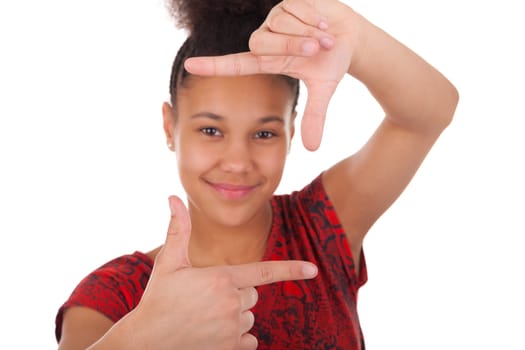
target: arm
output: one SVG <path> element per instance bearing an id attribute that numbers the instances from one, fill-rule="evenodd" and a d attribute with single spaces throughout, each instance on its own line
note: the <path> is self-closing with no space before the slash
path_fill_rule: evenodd
<path id="1" fill-rule="evenodd" d="M 113 322 L 105 316 L 94 310 L 83 307 L 71 307 L 70 309 L 66 310 L 62 324 L 62 335 L 59 344 L 58 350 L 86 349 L 93 344 L 105 334 L 112 326 Z"/>
<path id="2" fill-rule="evenodd" d="M 265 22 L 250 38 L 250 52 L 226 56 L 192 58 L 186 61 L 185 66 L 192 74 L 209 75 L 239 75 L 263 73 L 284 74 L 303 80 L 307 88 L 308 95 L 301 128 L 303 142 L 308 149 L 316 149 L 319 144 L 328 103 L 337 85 L 344 75 L 349 74 L 363 82 L 385 111 L 386 117 L 369 141 L 354 155 L 340 162 L 325 172 L 323 182 L 352 244 L 354 256 L 358 256 L 363 238 L 373 224 L 397 198 L 408 184 L 443 129 L 450 123 L 458 101 L 457 91 L 440 73 L 406 47 L 372 24 L 340 1 L 332 0 L 285 0 L 272 10 Z M 289 23 L 294 23 L 294 30 L 290 29 Z"/>
<path id="3" fill-rule="evenodd" d="M 129 350 L 138 349 L 144 349 L 141 345 L 141 338 L 137 336 L 138 332 L 132 328 L 141 323 L 132 319 L 133 311 L 127 315 L 122 319 L 115 323 L 99 312 L 85 307 L 72 307 L 65 312 L 62 327 L 62 336 L 60 340 L 58 350 L 107 350 L 125 349 Z"/>
<path id="4" fill-rule="evenodd" d="M 72 307 L 65 312 L 62 328 L 59 350 L 87 349 L 91 350 L 142 349 L 158 348 L 189 349 L 222 349 L 227 350 L 256 349 L 257 339 L 249 333 L 255 319 L 250 310 L 257 302 L 256 286 L 282 281 L 314 278 L 318 272 L 314 264 L 301 261 L 276 261 L 262 262 L 243 265 L 219 266 L 203 268 L 195 268 L 191 266 L 188 250 L 191 228 L 189 215 L 182 201 L 175 197 L 170 197 L 171 218 L 165 243 L 157 255 L 149 281 L 140 301 L 135 308 L 114 324 L 99 312 L 83 307 Z"/>
<path id="5" fill-rule="evenodd" d="M 355 154 L 338 163 L 326 172 L 323 179 L 327 192 L 330 196 L 349 237 L 354 251 L 359 251 L 362 240 L 372 225 L 398 197 L 409 183 L 439 135 L 450 122 L 454 113 L 458 100 L 458 93 L 445 77 L 413 52 L 359 15 L 355 14 L 355 21 L 358 28 L 359 38 L 348 73 L 362 82 L 381 105 L 386 115 L 383 121 L 367 143 Z"/>

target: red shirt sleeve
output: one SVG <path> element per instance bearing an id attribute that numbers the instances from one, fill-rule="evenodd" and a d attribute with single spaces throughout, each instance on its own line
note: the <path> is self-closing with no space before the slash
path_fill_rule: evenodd
<path id="1" fill-rule="evenodd" d="M 153 261 L 146 255 L 140 252 L 136 252 L 131 255 L 125 255 L 115 259 L 103 265 L 91 273 L 82 280 L 73 291 L 67 301 L 60 307 L 55 320 L 55 333 L 57 341 L 60 341 L 64 313 L 69 307 L 80 306 L 90 308 L 103 314 L 114 322 L 116 322 L 136 307 L 141 298 L 150 276 L 153 265 Z"/>

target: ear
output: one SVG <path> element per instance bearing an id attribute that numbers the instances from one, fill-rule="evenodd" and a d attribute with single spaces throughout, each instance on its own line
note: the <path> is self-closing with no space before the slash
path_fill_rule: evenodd
<path id="1" fill-rule="evenodd" d="M 163 128 L 165 133 L 166 139 L 166 143 L 168 147 L 171 151 L 175 151 L 174 129 L 175 127 L 175 114 L 173 108 L 169 102 L 164 102 L 162 106 L 163 124 Z"/>

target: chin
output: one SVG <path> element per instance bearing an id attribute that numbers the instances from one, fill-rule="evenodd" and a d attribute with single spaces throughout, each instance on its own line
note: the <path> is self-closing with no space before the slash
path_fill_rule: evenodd
<path id="1" fill-rule="evenodd" d="M 271 199 L 271 195 L 266 196 L 261 193 L 253 193 L 251 197 L 244 200 L 226 200 L 222 198 L 218 198 L 214 196 L 210 197 L 190 199 L 191 204 L 197 212 L 197 216 L 206 221 L 214 222 L 215 225 L 222 227 L 234 228 L 244 226 L 253 222 L 261 215 L 266 212 L 265 209 Z"/>
<path id="2" fill-rule="evenodd" d="M 232 228 L 239 227 L 249 224 L 254 221 L 255 218 L 263 212 L 267 201 L 262 202 L 252 203 L 249 202 L 233 206 L 220 204 L 213 208 L 209 208 L 210 210 L 207 216 L 209 217 L 219 225 L 224 227 L 228 227 Z"/>

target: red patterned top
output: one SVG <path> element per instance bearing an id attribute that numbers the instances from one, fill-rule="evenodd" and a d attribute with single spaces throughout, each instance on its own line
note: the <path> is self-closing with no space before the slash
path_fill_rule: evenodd
<path id="1" fill-rule="evenodd" d="M 367 280 L 365 261 L 361 253 L 359 273 L 357 273 L 348 241 L 334 209 L 325 191 L 320 176 L 300 191 L 287 195 L 277 195 L 272 198 L 273 224 L 263 260 L 280 260 L 297 259 L 311 261 L 319 267 L 319 275 L 311 280 L 281 282 L 258 287 L 259 301 L 253 309 L 255 316 L 255 324 L 251 331 L 259 341 L 258 349 L 289 350 L 319 349 L 364 350 L 364 343 L 357 312 L 357 300 L 358 290 Z M 143 253 L 136 252 L 131 255 L 122 256 L 105 264 L 84 278 L 59 310 L 56 319 L 56 339 L 60 340 L 63 311 L 72 306 L 81 306 L 93 308 L 116 322 L 135 307 L 141 298 L 152 270 L 153 261 Z"/>

